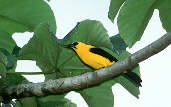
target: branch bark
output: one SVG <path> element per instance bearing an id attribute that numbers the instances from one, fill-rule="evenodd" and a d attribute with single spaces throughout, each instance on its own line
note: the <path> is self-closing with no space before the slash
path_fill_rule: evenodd
<path id="1" fill-rule="evenodd" d="M 136 52 L 123 60 L 119 61 L 113 65 L 102 69 L 97 70 L 93 72 L 88 72 L 84 74 L 77 76 L 65 78 L 62 78 L 54 80 L 50 80 L 46 82 L 38 83 L 34 83 L 22 84 L 11 86 L 5 87 L 0 89 L 0 96 L 7 96 L 11 98 L 18 98 L 32 96 L 42 96 L 50 94 L 57 94 L 73 90 L 76 90 L 86 88 L 99 83 L 108 79 L 119 74 L 124 71 L 128 69 L 133 67 L 140 62 L 143 61 L 148 58 L 161 51 L 171 44 L 171 31 L 160 38 L 144 48 Z"/>

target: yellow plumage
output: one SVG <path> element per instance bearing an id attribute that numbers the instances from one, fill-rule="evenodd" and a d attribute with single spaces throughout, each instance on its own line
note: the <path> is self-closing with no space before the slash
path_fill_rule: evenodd
<path id="1" fill-rule="evenodd" d="M 74 42 L 74 43 L 66 45 L 68 47 L 74 49 L 74 50 L 83 62 L 91 67 L 95 69 L 99 69 L 110 65 L 115 63 L 117 60 L 117 59 L 105 51 L 99 48 L 96 48 L 95 46 L 84 44 L 86 43 L 78 42 Z M 130 71 L 129 72 L 125 71 L 127 72 L 122 73 L 122 77 L 123 76 L 132 81 L 133 81 L 133 83 L 137 86 L 141 86 L 141 81 L 142 81 L 140 77 L 135 73 Z"/>
<path id="2" fill-rule="evenodd" d="M 91 45 L 88 45 L 81 42 L 78 42 L 78 46 L 77 44 L 74 49 L 74 46 L 73 48 L 83 62 L 95 69 L 97 69 L 108 66 L 116 62 L 113 61 L 111 62 L 110 60 L 100 55 L 90 52 L 91 47 L 92 48 L 97 48 Z"/>

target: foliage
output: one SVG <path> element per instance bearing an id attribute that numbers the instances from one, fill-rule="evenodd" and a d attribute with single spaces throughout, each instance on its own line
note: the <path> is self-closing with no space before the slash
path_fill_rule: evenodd
<path id="1" fill-rule="evenodd" d="M 171 31 L 171 26 L 170 13 L 169 8 L 170 10 L 170 0 L 142 0 L 138 1 L 134 0 L 111 0 L 109 11 L 109 18 L 112 22 L 118 13 L 120 15 L 117 17 L 119 32 L 120 34 L 110 37 L 108 35 L 106 30 L 102 24 L 98 21 L 94 20 L 85 20 L 77 24 L 75 28 L 62 39 L 58 39 L 52 34 L 56 32 L 56 21 L 53 12 L 49 6 L 45 1 L 41 0 L 23 0 L 19 2 L 15 0 L 0 0 L 0 45 L 0 87 L 6 87 L 4 86 L 14 85 L 22 83 L 28 83 L 29 81 L 25 79 L 22 75 L 14 73 L 16 68 L 17 60 L 32 60 L 36 61 L 37 66 L 39 66 L 43 72 L 54 72 L 51 74 L 46 74 L 45 76 L 46 80 L 59 78 L 64 77 L 68 77 L 78 75 L 87 72 L 91 72 L 94 70 L 82 62 L 72 49 L 68 49 L 62 46 L 65 44 L 71 43 L 76 41 L 80 41 L 85 43 L 90 44 L 105 50 L 115 57 L 119 60 L 124 58 L 130 55 L 126 50 L 127 46 L 132 47 L 141 37 L 153 13 L 154 9 L 158 9 L 163 26 L 167 31 Z M 77 91 L 83 96 L 87 103 L 91 107 L 100 107 L 105 105 L 108 107 L 112 107 L 114 102 L 113 101 L 114 97 L 111 88 L 115 83 L 119 83 L 125 88 L 133 95 L 138 98 L 139 93 L 139 88 L 126 78 L 122 76 L 118 76 L 109 79 L 109 80 L 91 87 Z M 44 107 L 47 105 L 63 107 L 76 107 L 76 105 L 71 102 L 63 97 L 67 94 L 66 93 L 59 95 L 51 95 L 44 97 L 30 97 L 18 99 L 15 102 L 18 107 L 23 107 L 29 104 L 33 107 Z M 11 37 L 13 33 L 18 32 L 24 32 L 27 31 L 34 32 L 34 36 L 30 40 L 23 48 L 19 49 L 14 41 Z M 138 65 L 130 70 L 134 72 L 140 75 L 139 67 Z M 11 104 L 10 99 L 9 99 L 9 105 Z M 14 74 L 10 74 L 11 71 Z"/>
<path id="2" fill-rule="evenodd" d="M 171 29 L 170 23 L 171 23 L 170 17 L 170 13 L 169 9 L 171 8 L 169 4 L 170 4 L 171 1 L 169 0 L 138 0 L 140 1 L 134 0 L 125 0 L 127 1 L 119 0 L 111 0 L 109 11 L 109 18 L 110 18 L 112 22 L 113 20 L 118 12 L 119 12 L 117 19 L 119 31 L 121 36 L 129 47 L 131 47 L 138 41 L 139 41 L 150 19 L 153 13 L 154 9 L 158 9 L 159 11 L 160 18 L 164 29 L 166 29 L 166 31 L 170 31 Z M 119 10 L 120 7 L 120 12 Z M 122 5 L 123 3 L 123 7 Z"/>
<path id="3" fill-rule="evenodd" d="M 58 39 L 54 37 L 50 33 L 48 25 L 44 23 L 40 24 L 35 30 L 35 33 L 32 39 L 21 49 L 19 59 L 26 60 L 34 60 L 36 61 L 38 66 L 45 72 L 55 71 L 53 72 L 55 73 L 46 75 L 46 80 L 50 79 L 54 79 L 62 77 L 66 77 L 78 75 L 88 71 L 93 71 L 93 69 L 86 65 L 82 63 L 82 62 L 75 53 L 72 49 L 68 49 L 62 46 L 65 44 L 71 43 L 75 41 L 81 41 L 88 44 L 91 44 L 98 47 L 105 47 L 105 49 L 112 50 L 112 47 L 119 47 L 116 45 L 112 45 L 112 43 L 109 38 L 105 29 L 101 23 L 97 21 L 91 20 L 85 20 L 85 21 L 78 23 L 76 27 L 63 39 Z M 88 93 L 94 93 L 95 90 L 104 91 L 112 93 L 111 88 L 112 84 L 113 86 L 115 82 L 112 78 L 113 83 L 108 81 L 102 84 L 105 84 L 103 85 L 95 86 L 78 92 L 80 92 L 86 98 L 91 95 L 95 96 L 92 100 L 88 99 L 87 98 L 87 102 L 91 102 L 96 100 L 97 95 L 89 94 L 85 94 L 85 92 Z M 109 103 L 111 105 L 113 104 L 111 99 L 113 99 L 113 95 L 109 98 L 110 95 L 105 95 L 108 93 L 100 93 L 104 96 L 105 100 L 101 99 L 101 102 L 107 103 L 106 102 L 111 102 L 111 104 Z M 134 93 L 132 94 L 137 97 L 139 93 L 135 93 L 135 92 L 139 92 L 138 88 L 135 89 L 136 86 L 132 85 L 131 89 L 125 85 L 126 89 L 130 89 L 131 90 L 127 90 Z M 118 84 L 123 82 L 119 79 L 117 79 Z M 110 37 L 112 38 L 110 39 L 115 41 L 115 37 Z M 129 80 L 124 80 L 128 82 L 127 83 L 127 84 L 131 82 Z M 136 70 L 137 73 L 139 73 L 139 70 Z M 91 106 L 94 103 L 90 103 Z M 87 29 L 85 27 L 89 26 Z M 121 38 L 120 40 L 122 42 L 123 42 Z M 115 56 L 118 56 L 116 53 Z M 125 47 L 127 46 L 123 46 L 121 47 Z M 127 78 L 121 77 L 125 79 Z M 99 39 L 94 39 L 97 38 Z M 124 45 L 126 44 L 121 44 Z M 44 57 L 43 59 L 41 58 Z M 119 57 L 117 58 L 120 59 Z M 105 88 L 103 87 L 106 86 Z"/>

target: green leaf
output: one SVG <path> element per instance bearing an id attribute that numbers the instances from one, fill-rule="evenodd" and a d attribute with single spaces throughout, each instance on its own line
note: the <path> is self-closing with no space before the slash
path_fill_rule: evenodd
<path id="1" fill-rule="evenodd" d="M 73 103 L 68 99 L 64 98 L 66 99 L 63 99 L 63 102 L 66 102 L 63 104 L 61 104 L 57 107 L 77 107 L 77 105 Z"/>
<path id="2" fill-rule="evenodd" d="M 0 51 L 0 63 L 4 65 L 5 66 L 7 66 L 8 60 L 6 56 Z"/>
<path id="3" fill-rule="evenodd" d="M 12 55 L 17 58 L 18 56 L 19 58 L 19 52 L 21 48 L 16 45 L 15 45 L 14 49 L 13 47 Z"/>
<path id="4" fill-rule="evenodd" d="M 38 107 L 37 104 L 37 102 L 36 97 L 24 97 L 26 98 L 22 98 L 16 101 L 17 103 L 16 102 L 17 106 L 18 107 L 29 107 L 27 106 L 32 107 Z"/>
<path id="5" fill-rule="evenodd" d="M 118 53 L 122 53 L 120 52 L 126 51 L 127 45 L 126 44 L 120 36 L 120 34 L 117 34 L 117 35 L 110 37 L 111 42 L 113 46 L 113 51 L 117 52 Z"/>
<path id="6" fill-rule="evenodd" d="M 126 90 L 127 88 L 127 91 L 131 93 L 131 94 L 137 98 L 140 98 L 138 96 L 140 93 L 139 87 L 138 87 L 132 82 L 126 78 L 122 76 L 119 76 L 115 78 L 116 82 L 120 83 Z M 130 69 L 129 73 L 130 71 L 133 72 L 134 72 L 138 75 L 140 75 L 140 71 L 139 66 L 138 64 L 137 66 L 131 69 Z M 131 55 L 129 54 L 131 53 L 129 53 L 126 51 L 124 52 L 119 55 L 119 59 L 123 59 Z"/>
<path id="7" fill-rule="evenodd" d="M 85 20 L 83 21 L 78 23 L 76 26 L 68 35 L 64 37 L 64 43 L 67 44 L 72 43 L 77 41 L 82 42 L 84 43 L 93 45 L 97 47 L 105 47 L 111 49 L 112 49 L 112 45 L 109 39 L 109 37 L 106 30 L 102 24 L 98 21 L 92 20 Z"/>
<path id="8" fill-rule="evenodd" d="M 7 63 L 6 68 L 9 69 L 13 67 L 16 63 L 16 61 L 15 57 L 10 54 L 6 49 L 2 48 L 0 48 L 0 52 L 4 54 L 5 55 L 7 59 Z"/>
<path id="9" fill-rule="evenodd" d="M 69 53 L 68 55 L 68 49 L 65 49 L 65 48 L 62 50 L 63 47 L 60 45 L 56 43 L 57 42 L 53 40 L 50 35 L 51 35 L 49 30 L 49 26 L 47 24 L 43 23 L 39 25 L 38 25 L 34 32 L 35 32 L 33 38 L 31 38 L 28 44 L 27 44 L 21 49 L 19 59 L 24 60 L 35 60 L 37 65 L 41 68 L 43 72 L 53 72 L 55 73 L 46 75 L 46 80 L 50 79 L 54 79 L 62 77 L 66 77 L 65 76 L 64 74 L 60 72 L 62 68 L 64 66 L 62 65 L 61 65 L 61 69 L 57 66 L 60 64 L 64 64 L 64 63 L 68 62 L 68 58 L 71 59 L 69 58 L 73 56 L 67 56 L 71 54 Z M 70 49 L 69 52 L 72 52 Z M 61 71 L 64 72 L 66 71 Z M 64 57 L 66 58 L 63 58 Z"/>
<path id="10" fill-rule="evenodd" d="M 1 63 L 0 64 L 0 74 L 1 72 L 0 77 L 2 78 L 6 77 L 6 73 L 5 72 L 7 71 L 5 65 Z"/>
<path id="11" fill-rule="evenodd" d="M 54 15 L 51 9 L 47 3 L 45 1 L 41 0 L 22 0 L 18 2 L 18 0 L 0 0 L 0 30 L 3 31 L 7 32 L 10 34 L 14 34 L 12 33 L 18 32 L 33 31 L 33 30 L 36 26 L 42 22 L 47 22 L 51 25 L 51 29 L 53 30 L 54 33 L 56 30 L 56 24 Z"/>
<path id="12" fill-rule="evenodd" d="M 24 77 L 19 74 L 6 74 L 5 72 L 15 72 L 15 68 L 16 68 L 17 61 L 14 56 L 11 55 L 6 49 L 0 48 L 0 73 L 2 74 L 4 73 L 5 75 L 6 76 L 0 75 L 3 77 L 1 78 L 0 79 L 0 87 L 4 87 L 10 85 L 16 85 L 24 82 L 28 82 Z"/>
<path id="13" fill-rule="evenodd" d="M 93 71 L 92 68 L 89 67 L 83 63 L 82 62 L 72 49 L 64 48 L 59 42 L 59 40 L 61 44 L 61 41 L 65 44 L 71 43 L 75 41 L 80 41 L 91 44 L 97 46 L 104 46 L 110 49 L 112 49 L 112 45 L 108 36 L 106 30 L 100 22 L 91 20 L 86 20 L 84 21 L 79 23 L 63 40 L 60 40 L 56 39 L 56 41 L 52 38 L 47 24 L 41 24 L 35 29 L 33 38 L 31 39 L 30 39 L 29 43 L 24 46 L 21 50 L 19 59 L 26 60 L 35 60 L 37 64 L 43 71 L 44 72 L 54 72 L 54 74 L 50 74 L 46 75 L 46 80 L 50 79 L 54 79 L 62 77 L 66 77 L 78 75 L 84 73 L 84 72 Z"/>
<path id="14" fill-rule="evenodd" d="M 157 2 L 156 7 L 159 11 L 160 19 L 162 23 L 163 27 L 167 32 L 171 31 L 171 10 L 170 12 L 171 8 L 171 5 L 170 7 L 171 1 L 169 0 L 158 0 L 158 4 Z"/>
<path id="15" fill-rule="evenodd" d="M 154 5 L 156 1 L 157 0 L 126 0 L 119 13 L 118 20 L 117 19 L 118 23 L 119 32 L 121 36 L 129 47 L 131 47 L 138 41 L 139 41 L 151 17 L 154 10 Z"/>
<path id="16" fill-rule="evenodd" d="M 0 81 L 0 87 L 3 87 L 11 85 L 15 85 L 23 83 L 27 83 L 29 81 L 25 80 L 27 79 L 22 76 L 23 75 L 17 74 L 7 74 L 5 78 L 1 78 Z"/>
<path id="17" fill-rule="evenodd" d="M 119 76 L 114 77 L 114 79 L 116 82 L 117 83 L 121 84 L 126 90 L 127 88 L 127 91 L 131 93 L 131 94 L 137 98 L 138 98 L 139 93 L 140 95 L 139 87 L 136 86 L 138 85 L 136 85 L 131 81 L 124 77 L 124 76 L 121 75 Z M 102 47 L 100 48 L 106 51 L 112 55 L 119 60 L 123 59 L 131 55 L 129 52 L 125 51 L 119 54 L 116 53 L 106 48 Z M 138 75 L 140 75 L 139 65 L 135 66 L 137 67 L 134 67 L 127 72 L 134 72 Z"/>
<path id="18" fill-rule="evenodd" d="M 109 19 L 113 22 L 115 17 L 116 17 L 116 16 L 118 12 L 121 7 L 121 5 L 126 1 L 124 0 L 111 0 L 108 14 Z"/>
<path id="19" fill-rule="evenodd" d="M 36 63 L 41 67 L 39 68 L 43 68 L 43 71 L 47 71 L 46 72 L 51 70 L 55 70 L 56 64 L 57 66 L 56 62 L 58 61 L 58 57 L 57 57 L 59 53 L 60 46 L 57 45 L 55 41 L 53 41 L 50 37 L 49 27 L 48 25 L 43 23 L 43 24 L 38 25 L 34 31 L 35 32 L 33 38 L 30 39 L 29 43 L 24 46 L 20 51 L 19 55 L 19 59 L 24 60 L 36 60 Z"/>
<path id="20" fill-rule="evenodd" d="M 112 91 L 112 87 L 116 82 L 113 80 L 108 80 L 98 85 L 88 88 L 81 90 L 79 92 L 85 100 L 89 106 L 90 107 L 105 107 L 103 106 L 109 107 L 113 107 L 114 99 L 113 93 Z"/>
<path id="21" fill-rule="evenodd" d="M 78 107 L 74 104 L 69 100 L 64 98 L 64 96 L 67 94 L 61 94 L 59 95 L 51 95 L 44 97 L 37 98 L 38 103 L 38 107 Z"/>
<path id="22" fill-rule="evenodd" d="M 10 34 L 6 32 L 0 31 L 0 39 L 1 37 L 0 42 L 0 48 L 5 48 L 10 54 L 12 52 L 14 47 L 16 44 L 14 40 L 12 39 Z"/>

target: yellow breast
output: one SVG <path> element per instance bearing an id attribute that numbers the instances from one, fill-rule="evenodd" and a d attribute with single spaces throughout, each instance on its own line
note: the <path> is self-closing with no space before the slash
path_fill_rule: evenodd
<path id="1" fill-rule="evenodd" d="M 88 45 L 83 45 L 85 44 L 81 45 L 81 47 L 79 47 L 80 45 L 75 49 L 74 49 L 82 61 L 86 64 L 90 66 L 95 69 L 97 69 L 105 67 L 110 65 L 114 63 L 115 62 L 110 62 L 110 60 L 104 57 L 97 54 L 95 54 L 91 52 L 90 53 L 90 48 L 95 48 L 94 46 Z"/>

